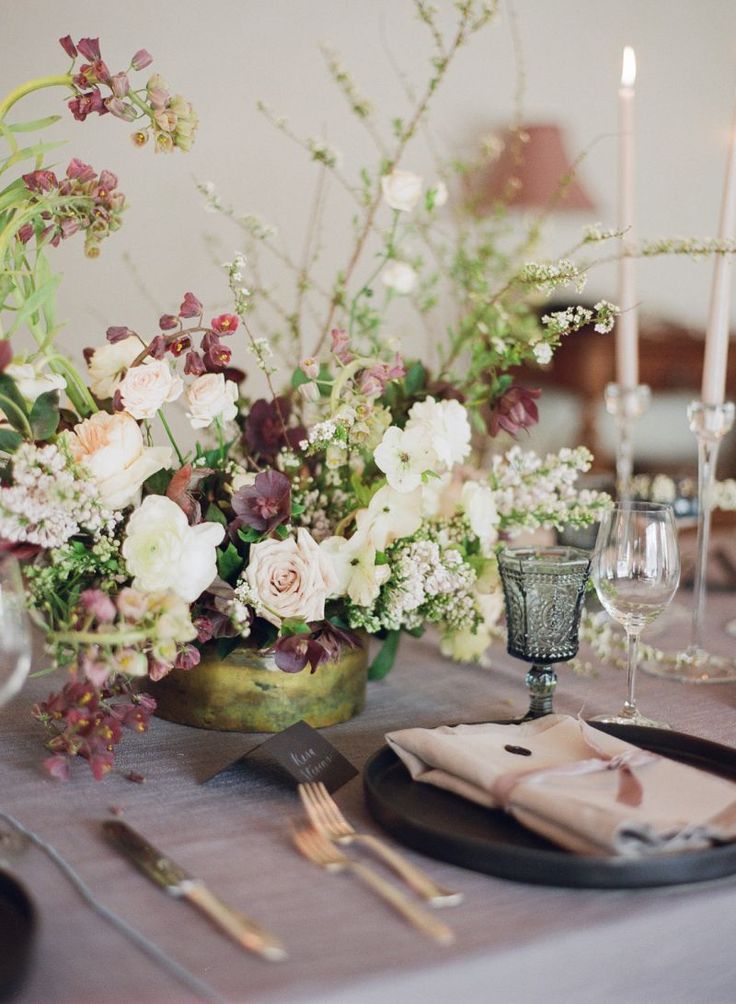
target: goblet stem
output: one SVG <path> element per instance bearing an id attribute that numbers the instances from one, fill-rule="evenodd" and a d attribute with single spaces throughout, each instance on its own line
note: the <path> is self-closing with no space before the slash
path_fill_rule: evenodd
<path id="1" fill-rule="evenodd" d="M 522 720 L 525 721 L 538 718 L 553 713 L 553 697 L 557 682 L 557 677 L 553 665 L 533 664 L 526 675 L 525 680 L 530 696 L 530 703 L 528 711 Z"/>
<path id="2" fill-rule="evenodd" d="M 635 719 L 639 715 L 635 699 L 636 676 L 638 665 L 638 649 L 640 630 L 631 631 L 627 627 L 627 697 L 622 712 L 622 717 Z"/>

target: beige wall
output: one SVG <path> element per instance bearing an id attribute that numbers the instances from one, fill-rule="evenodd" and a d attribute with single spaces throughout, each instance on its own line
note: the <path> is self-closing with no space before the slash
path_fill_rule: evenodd
<path id="1" fill-rule="evenodd" d="M 63 68 L 66 58 L 55 43 L 59 35 L 101 35 L 104 55 L 112 69 L 125 65 L 133 51 L 144 45 L 156 56 L 155 67 L 195 103 L 202 120 L 197 144 L 190 155 L 154 156 L 150 149 L 135 150 L 128 141 L 126 125 L 110 117 L 81 124 L 66 120 L 60 133 L 72 140 L 58 160 L 74 154 L 118 173 L 131 205 L 123 230 L 106 244 L 101 259 L 88 263 L 75 240 L 55 255 L 66 273 L 60 302 L 74 349 L 101 342 L 107 325 L 126 323 L 151 331 L 158 312 L 176 307 L 182 290 L 191 289 L 211 304 L 226 304 L 226 289 L 204 240 L 205 233 L 216 234 L 225 255 L 237 247 L 237 234 L 226 222 L 203 212 L 192 178 L 212 179 L 224 198 L 244 211 L 255 210 L 278 226 L 288 245 L 298 251 L 316 169 L 265 123 L 253 106 L 259 96 L 287 115 L 302 134 L 325 134 L 344 154 L 346 172 L 360 164 L 371 148 L 327 78 L 317 46 L 323 40 L 336 46 L 376 105 L 392 115 L 402 108 L 402 91 L 387 58 L 384 40 L 412 80 L 422 80 L 428 52 L 427 39 L 407 0 L 129 0 L 117 5 L 81 0 L 62 5 L 55 0 L 4 0 L 0 6 L 0 83 L 3 92 L 25 78 Z M 586 183 L 601 205 L 596 218 L 610 224 L 615 209 L 616 95 L 622 45 L 632 43 L 638 53 L 639 194 L 641 236 L 712 234 L 717 217 L 736 77 L 736 4 L 724 0 L 516 0 L 526 62 L 528 119 L 556 119 L 566 127 L 573 152 L 600 136 L 583 169 Z M 449 152 L 465 147 L 481 132 L 508 119 L 515 80 L 506 14 L 466 50 L 435 105 L 434 128 Z M 642 304 L 646 309 L 701 325 L 707 306 L 710 266 L 702 262 L 664 260 L 643 262 L 639 271 Z M 339 262 L 346 224 L 338 194 L 328 256 Z M 405 159 L 406 166 L 431 175 L 429 156 L 420 143 Z M 156 305 L 146 302 L 123 259 L 131 255 Z M 610 273 L 602 272 L 590 282 L 589 293 L 613 296 Z M 546 246 L 563 250 L 575 228 L 569 223 L 552 234 Z M 60 101 L 56 91 L 30 103 L 42 114 Z"/>

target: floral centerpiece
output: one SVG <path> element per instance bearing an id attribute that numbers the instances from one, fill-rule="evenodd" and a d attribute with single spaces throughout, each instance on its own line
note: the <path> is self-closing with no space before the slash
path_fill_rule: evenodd
<path id="1" fill-rule="evenodd" d="M 2 341 L 0 446 L 6 454 L 0 498 L 1 547 L 23 558 L 29 603 L 45 637 L 48 666 L 68 672 L 68 682 L 33 711 L 49 731 L 47 769 L 62 779 L 75 755 L 87 760 L 96 778 L 108 772 L 124 728 L 145 731 L 156 703 L 140 682 L 192 671 L 213 648 L 222 656 L 240 645 L 272 653 L 276 672 L 315 674 L 367 634 L 382 641 L 370 671 L 375 679 L 389 672 L 402 631 L 416 635 L 435 625 L 445 654 L 463 660 L 479 659 L 497 630 L 502 604 L 495 553 L 498 541 L 523 529 L 592 523 L 608 497 L 575 489 L 575 480 L 592 459 L 582 448 L 540 458 L 515 446 L 478 463 L 489 435 L 519 432 L 536 420 L 536 391 L 515 386 L 508 370 L 526 358 L 546 359 L 564 334 L 591 321 L 610 329 L 616 309 L 603 302 L 592 312 L 563 311 L 539 324 L 525 298 L 530 287 L 548 290 L 581 277 L 572 262 L 513 265 L 496 293 L 489 287 L 490 252 L 486 237 L 473 249 L 464 232 L 452 258 L 461 309 L 439 370 L 404 356 L 392 339 L 381 334 L 385 316 L 372 305 L 374 280 L 388 287 L 387 309 L 419 266 L 403 260 L 402 237 L 420 233 L 428 240 L 447 189 L 399 167 L 400 158 L 426 107 L 428 96 L 409 126 L 396 127 L 397 146 L 373 174 L 361 172 L 367 223 L 333 288 L 313 352 L 282 369 L 274 355 L 284 343 L 293 356 L 302 334 L 285 341 L 256 328 L 258 306 L 267 292 L 242 254 L 226 264 L 232 311 L 213 314 L 191 290 L 146 333 L 119 324 L 108 328 L 106 342 L 86 351 L 86 379 L 52 346 L 54 281 L 46 257 L 47 247 L 81 229 L 93 256 L 125 205 L 114 176 L 72 161 L 65 180 L 39 167 L 2 192 L 3 291 L 16 312 L 8 336 L 25 323 L 38 342 L 35 354 L 16 358 Z M 158 76 L 135 92 L 126 73 L 110 75 L 93 40 L 61 43 L 70 56 L 92 60 L 64 78 L 48 78 L 74 91 L 69 105 L 76 118 L 106 111 L 136 123 L 135 143 L 152 134 L 156 150 L 187 149 L 196 121 L 191 105 L 170 94 Z M 486 7 L 461 3 L 456 48 L 488 20 Z M 363 250 L 378 235 L 378 265 L 352 288 Z M 249 375 L 233 366 L 234 349 L 244 344 L 250 354 Z M 174 434 L 176 408 L 184 411 L 192 435 Z M 433 94 L 451 56 L 449 49 L 427 92 Z M 328 172 L 332 155 L 309 147 Z M 148 53 L 137 53 L 132 68 L 148 65 Z M 265 392 L 247 393 L 259 373 Z M 417 4 L 423 20 L 433 17 L 424 4 Z M 12 149 L 5 166 L 18 162 L 19 152 Z M 12 125 L 2 133 L 14 145 Z"/>

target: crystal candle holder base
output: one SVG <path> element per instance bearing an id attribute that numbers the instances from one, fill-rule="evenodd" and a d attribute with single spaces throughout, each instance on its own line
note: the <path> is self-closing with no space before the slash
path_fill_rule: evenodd
<path id="1" fill-rule="evenodd" d="M 649 407 L 651 399 L 651 392 L 649 386 L 644 384 L 629 388 L 614 383 L 606 385 L 604 396 L 606 409 L 613 418 L 617 429 L 616 475 L 617 494 L 621 500 L 629 499 L 633 470 L 633 425 Z"/>

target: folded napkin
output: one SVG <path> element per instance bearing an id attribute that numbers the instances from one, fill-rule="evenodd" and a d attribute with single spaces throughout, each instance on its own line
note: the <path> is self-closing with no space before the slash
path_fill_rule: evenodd
<path id="1" fill-rule="evenodd" d="M 585 855 L 616 855 L 634 858 L 658 853 L 703 848 L 736 838 L 736 784 L 645 750 L 593 728 L 581 720 L 563 715 L 551 715 L 520 724 L 489 724 L 445 726 L 434 729 L 406 729 L 385 736 L 414 779 L 443 788 L 489 808 L 503 808 L 525 826 L 568 850 Z"/>

